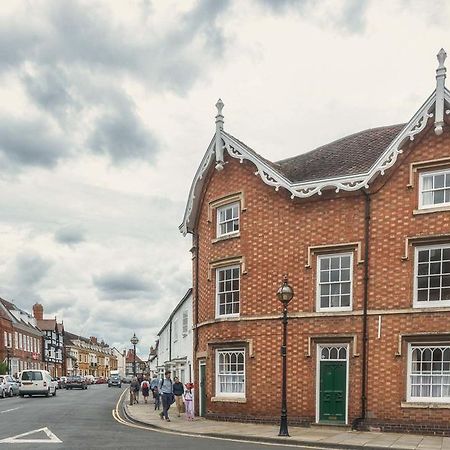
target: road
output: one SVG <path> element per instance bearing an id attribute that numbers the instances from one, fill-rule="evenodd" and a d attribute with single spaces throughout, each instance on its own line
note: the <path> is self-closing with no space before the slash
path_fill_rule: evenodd
<path id="1" fill-rule="evenodd" d="M 109 388 L 105 385 L 95 385 L 86 390 L 58 390 L 56 397 L 8 398 L 0 400 L 0 450 L 7 449 L 45 450 L 50 449 L 81 449 L 85 450 L 96 449 L 156 449 L 185 450 L 189 449 L 204 450 L 218 449 L 229 450 L 254 450 L 260 448 L 270 449 L 281 448 L 279 446 L 208 439 L 161 433 L 151 430 L 136 429 L 117 422 L 113 417 L 112 412 L 122 391 L 118 388 Z M 19 436 L 40 429 L 45 430 Z M 282 446 L 287 449 L 300 447 Z"/>

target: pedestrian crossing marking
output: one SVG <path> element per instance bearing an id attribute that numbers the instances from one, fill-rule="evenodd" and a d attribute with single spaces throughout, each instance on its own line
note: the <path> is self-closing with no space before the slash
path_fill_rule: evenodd
<path id="1" fill-rule="evenodd" d="M 19 444 L 28 443 L 46 443 L 44 444 L 53 443 L 63 443 L 60 439 L 46 427 L 38 429 L 0 440 L 0 444 L 3 443 Z M 47 438 L 41 439 L 31 439 L 25 437 L 38 433 L 42 433 L 42 432 L 46 434 Z"/>

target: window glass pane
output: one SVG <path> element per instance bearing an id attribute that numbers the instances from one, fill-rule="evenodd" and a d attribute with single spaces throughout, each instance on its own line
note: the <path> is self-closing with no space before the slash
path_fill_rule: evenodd
<path id="1" fill-rule="evenodd" d="M 439 174 L 441 175 L 436 175 L 434 178 L 434 189 L 439 188 L 445 187 L 444 186 L 444 178 L 445 178 L 444 174 Z"/>
<path id="2" fill-rule="evenodd" d="M 332 257 L 331 260 L 331 269 L 338 269 L 340 265 L 340 258 L 338 257 Z"/>
<path id="3" fill-rule="evenodd" d="M 429 278 L 427 277 L 418 277 L 418 288 L 428 288 L 428 282 Z"/>
<path id="4" fill-rule="evenodd" d="M 418 253 L 418 258 L 419 262 L 428 262 L 429 260 L 429 250 L 420 250 Z"/>
<path id="5" fill-rule="evenodd" d="M 442 188 L 442 190 L 438 190 L 434 191 L 434 204 L 444 203 L 445 196 L 445 192 Z"/>
<path id="6" fill-rule="evenodd" d="M 329 265 L 330 261 L 329 258 L 322 258 L 320 261 L 320 270 L 325 270 L 329 269 Z"/>
<path id="7" fill-rule="evenodd" d="M 427 275 L 429 272 L 429 264 L 427 263 L 423 263 L 418 265 L 418 275 Z"/>
<path id="8" fill-rule="evenodd" d="M 350 268 L 350 256 L 345 256 L 341 258 L 341 268 Z"/>
<path id="9" fill-rule="evenodd" d="M 422 203 L 425 205 L 429 205 L 433 204 L 433 192 L 424 192 L 422 195 Z"/>
<path id="10" fill-rule="evenodd" d="M 330 280 L 330 272 L 328 271 L 324 271 L 320 273 L 320 282 L 329 282 Z"/>
<path id="11" fill-rule="evenodd" d="M 339 279 L 340 271 L 338 270 L 332 270 L 331 273 L 331 278 L 330 278 L 332 282 L 335 281 L 339 281 Z"/>
<path id="12" fill-rule="evenodd" d="M 437 249 L 431 249 L 430 252 L 430 260 L 433 261 L 440 261 L 441 259 L 441 249 L 439 248 L 435 248 Z"/>
<path id="13" fill-rule="evenodd" d="M 433 188 L 433 177 L 431 176 L 423 176 L 423 190 L 429 190 Z"/>

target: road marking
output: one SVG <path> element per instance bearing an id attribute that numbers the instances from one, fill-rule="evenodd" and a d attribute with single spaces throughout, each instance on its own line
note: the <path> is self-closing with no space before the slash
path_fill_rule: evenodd
<path id="1" fill-rule="evenodd" d="M 53 433 L 46 427 L 38 429 L 0 440 L 0 444 L 3 443 L 21 444 L 24 443 L 46 443 L 44 444 L 53 443 L 62 443 L 62 441 Z M 22 439 L 25 437 L 34 434 L 39 433 L 43 432 L 47 435 L 48 439 Z"/>
<path id="2" fill-rule="evenodd" d="M 6 410 L 0 411 L 0 414 L 6 413 L 12 411 L 20 409 L 22 407 L 17 407 L 15 408 L 14 408 Z"/>
<path id="3" fill-rule="evenodd" d="M 290 447 L 290 448 L 297 447 L 308 448 L 318 450 L 333 450 L 329 447 L 322 447 L 310 446 L 306 444 L 296 443 L 285 443 L 259 442 L 241 439 L 219 437 L 195 434 L 183 433 L 157 428 L 152 428 L 128 422 L 119 415 L 119 406 L 121 403 L 123 397 L 129 390 L 125 390 L 120 396 L 115 408 L 112 411 L 113 418 L 119 423 L 126 426 L 152 432 L 157 432 L 167 434 L 197 438 L 229 441 L 248 444 L 261 445 L 267 446 Z"/>

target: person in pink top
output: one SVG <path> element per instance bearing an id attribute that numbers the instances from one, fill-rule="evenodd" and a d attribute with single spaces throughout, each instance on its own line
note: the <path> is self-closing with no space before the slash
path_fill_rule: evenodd
<path id="1" fill-rule="evenodd" d="M 184 393 L 184 398 L 186 417 L 187 420 L 192 420 L 194 419 L 194 415 L 193 396 L 190 390 L 194 387 L 193 383 L 188 383 L 185 385 L 186 389 Z"/>

